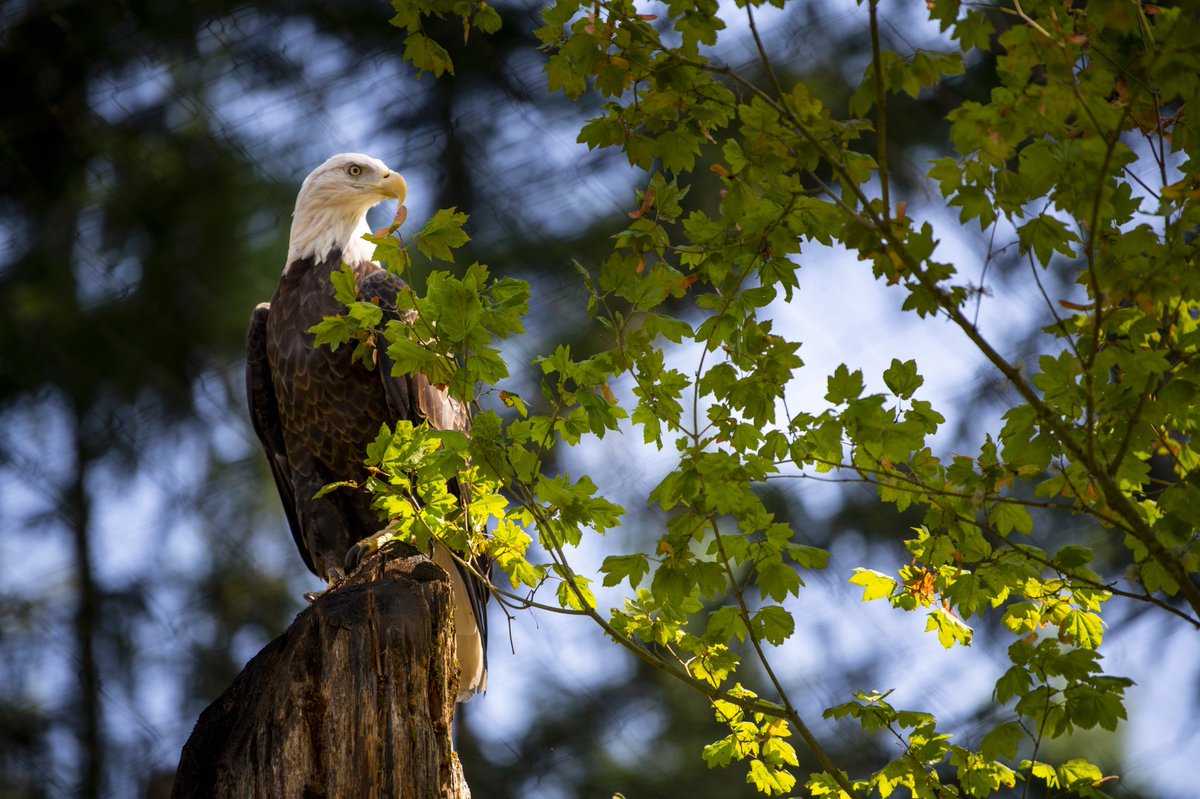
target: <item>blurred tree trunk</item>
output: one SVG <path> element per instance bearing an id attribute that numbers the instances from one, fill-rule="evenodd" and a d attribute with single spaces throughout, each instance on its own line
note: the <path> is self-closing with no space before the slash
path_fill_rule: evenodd
<path id="1" fill-rule="evenodd" d="M 445 572 L 411 547 L 394 546 L 374 555 L 333 591 L 322 596 L 298 616 L 288 630 L 254 657 L 226 692 L 203 712 L 183 749 L 172 797 L 430 797 L 468 799 L 470 794 L 452 747 L 451 728 L 457 685 L 450 584 Z"/>
<path id="2" fill-rule="evenodd" d="M 64 496 L 63 506 L 71 532 L 75 571 L 76 605 L 73 619 L 79 694 L 78 718 L 75 732 L 82 752 L 82 762 L 78 788 L 79 799 L 97 799 L 101 796 L 102 768 L 104 749 L 101 734 L 101 720 L 100 677 L 96 654 L 97 625 L 100 618 L 102 597 L 95 580 L 91 544 L 91 504 L 85 484 L 94 456 L 89 447 L 81 413 L 76 413 L 74 433 L 74 468 Z"/>

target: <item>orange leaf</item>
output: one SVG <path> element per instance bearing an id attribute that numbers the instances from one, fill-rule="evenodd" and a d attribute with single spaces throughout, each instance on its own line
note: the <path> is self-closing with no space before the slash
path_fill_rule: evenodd
<path id="1" fill-rule="evenodd" d="M 639 210 L 628 214 L 629 218 L 636 219 L 640 218 L 652 207 L 655 197 L 655 192 L 653 188 L 648 188 L 644 194 L 642 203 Z"/>
<path id="2" fill-rule="evenodd" d="M 934 573 L 927 569 L 921 569 L 913 578 L 906 582 L 905 588 L 907 592 L 918 599 L 924 604 L 928 604 L 936 594 L 936 589 Z"/>

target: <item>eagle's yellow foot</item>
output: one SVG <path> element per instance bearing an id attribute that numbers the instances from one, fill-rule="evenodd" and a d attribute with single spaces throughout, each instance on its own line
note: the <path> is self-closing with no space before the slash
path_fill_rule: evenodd
<path id="1" fill-rule="evenodd" d="M 389 532 L 370 536 L 361 540 L 349 548 L 346 553 L 344 562 L 346 574 L 353 573 L 367 556 L 377 551 L 393 539 L 393 534 Z"/>
<path id="2" fill-rule="evenodd" d="M 314 602 L 319 598 L 333 589 L 336 583 L 344 579 L 345 573 L 340 569 L 334 567 L 329 569 L 326 588 L 321 591 L 306 592 L 302 595 L 305 600 L 310 603 Z"/>

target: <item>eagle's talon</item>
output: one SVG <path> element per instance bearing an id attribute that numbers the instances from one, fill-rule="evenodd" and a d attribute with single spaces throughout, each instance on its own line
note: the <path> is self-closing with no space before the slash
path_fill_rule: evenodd
<path id="1" fill-rule="evenodd" d="M 390 535 L 377 535 L 364 538 L 353 545 L 347 550 L 344 560 L 345 572 L 349 574 L 356 570 L 367 556 L 379 550 L 391 539 Z"/>
<path id="2" fill-rule="evenodd" d="M 365 539 L 356 543 L 349 548 L 345 555 L 344 562 L 345 568 L 347 573 L 352 573 L 361 563 L 364 558 L 371 552 L 375 550 L 373 539 Z"/>
<path id="3" fill-rule="evenodd" d="M 346 569 L 347 573 L 352 572 L 359 567 L 359 565 L 371 549 L 369 540 L 363 540 L 346 550 Z"/>
<path id="4" fill-rule="evenodd" d="M 344 579 L 347 574 L 342 569 L 335 567 L 330 567 L 327 571 L 327 583 L 326 588 L 320 591 L 314 591 L 304 592 L 302 595 L 307 602 L 311 604 L 321 597 L 333 590 L 336 584 Z"/>

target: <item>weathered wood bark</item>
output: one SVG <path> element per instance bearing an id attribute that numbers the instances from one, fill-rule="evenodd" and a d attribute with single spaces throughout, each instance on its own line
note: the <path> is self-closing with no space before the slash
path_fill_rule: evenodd
<path id="1" fill-rule="evenodd" d="M 451 743 L 451 724 L 457 687 L 450 583 L 444 571 L 410 547 L 392 546 L 372 556 L 339 586 L 302 611 L 287 631 L 253 658 L 227 691 L 202 713 L 182 753 L 172 795 L 177 799 L 196 797 L 271 797 L 304 799 L 353 797 L 467 799 L 470 795 Z"/>

